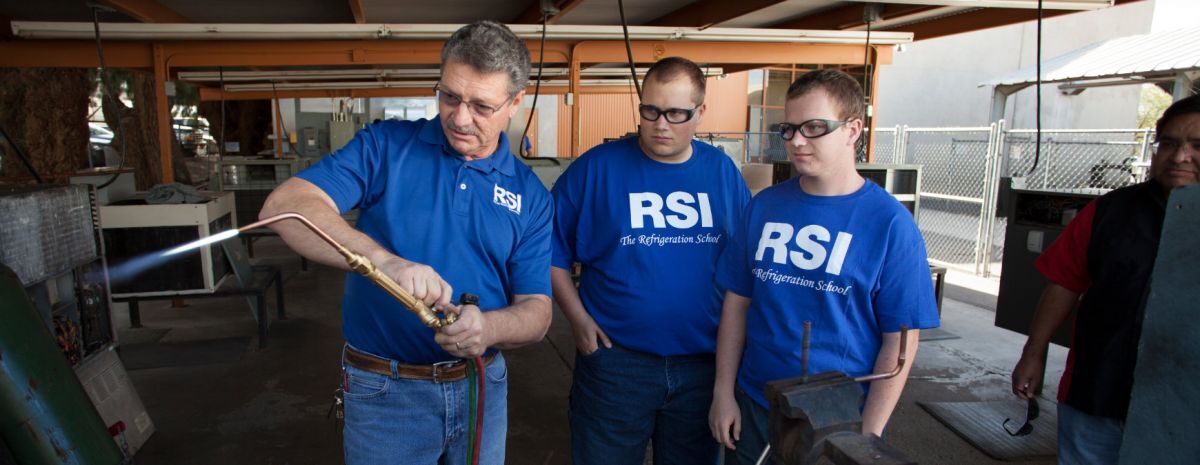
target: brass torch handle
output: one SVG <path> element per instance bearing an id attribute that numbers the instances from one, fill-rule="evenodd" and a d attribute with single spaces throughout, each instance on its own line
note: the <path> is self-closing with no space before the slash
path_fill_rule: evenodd
<path id="1" fill-rule="evenodd" d="M 362 255 L 343 248 L 338 250 L 345 258 L 349 267 L 369 279 L 399 301 L 406 307 L 418 316 L 422 323 L 431 328 L 439 329 L 446 325 L 452 324 L 454 320 L 450 314 L 445 320 L 439 319 L 433 310 L 399 286 L 394 280 L 387 276 Z"/>

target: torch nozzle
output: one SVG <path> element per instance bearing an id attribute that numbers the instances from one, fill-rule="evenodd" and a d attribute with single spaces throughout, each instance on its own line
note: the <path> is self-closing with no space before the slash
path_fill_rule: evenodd
<path id="1" fill-rule="evenodd" d="M 331 246 L 344 257 L 348 266 L 382 288 L 418 316 L 425 325 L 436 329 L 452 324 L 456 319 L 455 315 L 447 314 L 442 318 L 438 318 L 438 313 L 424 303 L 413 296 L 380 270 L 366 257 L 350 250 L 330 236 L 301 214 L 293 212 L 286 212 L 262 219 L 239 228 L 225 231 L 169 250 L 163 255 L 172 255 L 195 249 L 200 247 L 234 237 L 241 233 L 287 219 L 297 220 L 312 232 Z"/>

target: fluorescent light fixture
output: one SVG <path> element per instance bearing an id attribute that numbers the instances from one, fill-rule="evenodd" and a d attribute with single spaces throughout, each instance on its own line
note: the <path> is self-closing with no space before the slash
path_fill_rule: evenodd
<path id="1" fill-rule="evenodd" d="M 463 25 L 459 24 L 184 24 L 162 23 L 100 23 L 100 31 L 103 38 L 111 40 L 368 40 L 373 39 L 444 40 Z M 640 26 L 629 26 L 630 40 L 708 41 L 739 42 L 861 44 L 865 39 L 865 33 L 856 31 L 735 28 L 707 28 Z M 94 39 L 93 23 L 80 22 L 54 22 L 12 21 L 12 27 L 15 37 L 27 39 Z M 621 26 L 595 25 L 549 25 L 546 32 L 547 40 L 623 40 Z M 872 42 L 883 45 L 912 42 L 912 34 L 903 32 L 872 32 Z M 540 38 L 542 26 L 538 25 L 509 25 L 521 39 L 535 40 Z"/>
<path id="2" fill-rule="evenodd" d="M 1038 8 L 1038 0 L 887 0 L 887 3 L 945 6 L 979 8 L 1010 8 L 1033 9 Z M 1044 0 L 1041 8 L 1053 10 L 1092 10 L 1106 8 L 1113 5 L 1113 0 Z"/>

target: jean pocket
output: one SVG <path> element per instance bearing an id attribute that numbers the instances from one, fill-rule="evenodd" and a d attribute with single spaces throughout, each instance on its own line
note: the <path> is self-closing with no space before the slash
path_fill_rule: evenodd
<path id="1" fill-rule="evenodd" d="M 603 351 L 610 350 L 605 348 L 603 344 L 597 344 L 596 349 L 589 353 L 585 353 L 577 349 L 577 351 L 581 357 L 590 359 L 595 358 Z"/>
<path id="2" fill-rule="evenodd" d="M 383 396 L 386 392 L 388 384 L 388 378 L 384 376 L 372 373 L 354 370 L 347 373 L 348 377 L 346 389 L 344 393 L 345 398 L 351 399 L 364 400 L 371 399 Z"/>
<path id="3" fill-rule="evenodd" d="M 506 361 L 502 359 L 500 355 L 497 355 L 497 357 L 490 365 L 486 366 L 484 372 L 488 381 L 491 383 L 502 383 L 506 381 L 508 373 Z"/>

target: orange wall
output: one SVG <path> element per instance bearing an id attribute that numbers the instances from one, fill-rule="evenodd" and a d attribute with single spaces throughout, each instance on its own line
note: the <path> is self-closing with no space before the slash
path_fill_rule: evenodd
<path id="1" fill-rule="evenodd" d="M 620 137 L 629 132 L 636 131 L 636 95 L 608 93 L 604 94 L 585 94 L 578 96 L 576 103 L 581 105 L 581 127 L 580 154 L 603 142 L 604 138 Z M 747 122 L 747 73 L 739 72 L 722 79 L 708 78 L 706 97 L 707 110 L 697 132 L 702 134 L 712 132 L 745 132 Z M 558 153 L 562 156 L 570 156 L 571 108 L 565 104 L 565 99 L 560 99 L 558 118 Z"/>

